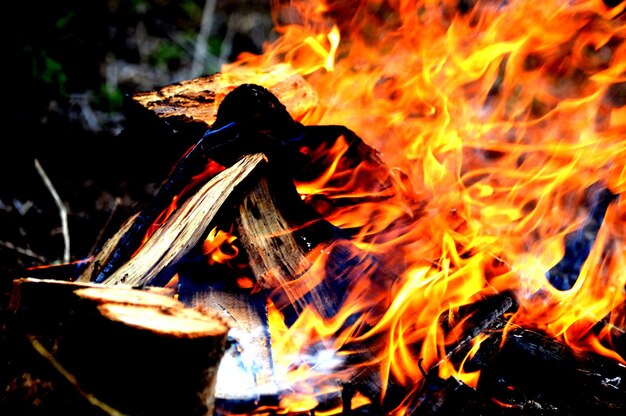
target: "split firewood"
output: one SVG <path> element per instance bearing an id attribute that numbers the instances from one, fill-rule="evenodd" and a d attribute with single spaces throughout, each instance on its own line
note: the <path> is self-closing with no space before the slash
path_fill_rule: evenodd
<path id="1" fill-rule="evenodd" d="M 132 286 L 153 285 L 164 285 L 173 276 L 176 263 L 187 254 L 189 250 L 197 245 L 203 235 L 207 232 L 206 228 L 228 197 L 236 188 L 256 167 L 264 159 L 260 153 L 243 157 L 239 162 L 227 169 L 217 174 L 177 208 L 169 218 L 154 233 L 131 259 L 108 276 L 101 282 L 107 285 L 124 284 Z M 119 240 L 129 237 L 123 233 Z M 133 235 L 132 239 L 138 239 L 139 235 Z"/>
<path id="2" fill-rule="evenodd" d="M 152 414 L 179 414 L 209 416 L 213 415 L 217 369 L 225 350 L 228 326 L 220 317 L 202 310 L 188 308 L 176 299 L 157 293 L 125 287 L 108 287 L 97 284 L 41 280 L 24 278 L 15 281 L 10 310 L 14 316 L 10 327 L 10 331 L 36 337 L 44 335 L 55 337 L 56 349 L 54 353 L 55 365 L 62 367 L 64 372 L 73 376 L 82 391 L 87 392 L 118 411 L 129 415 Z M 52 325 L 43 328 L 39 318 Z"/>
<path id="3" fill-rule="evenodd" d="M 298 197 L 294 184 L 284 175 L 271 171 L 260 179 L 254 188 L 245 197 L 237 209 L 237 230 L 257 284 L 283 313 L 286 325 L 292 325 L 305 310 L 309 310 L 325 320 L 337 319 L 342 309 L 351 301 L 359 302 L 360 307 L 353 315 L 342 318 L 343 322 L 338 324 L 337 337 L 344 331 L 350 331 L 357 327 L 362 332 L 373 326 L 389 305 L 382 300 L 396 280 L 396 276 L 386 270 L 383 262 L 353 245 L 346 233 L 324 220 Z M 349 351 L 345 365 L 336 369 L 339 378 L 373 401 L 379 401 L 384 388 L 378 367 L 363 364 L 376 361 L 375 357 L 386 347 L 382 338 L 361 343 L 349 342 L 335 347 L 345 353 Z M 327 347 L 312 344 L 306 353 L 315 354 Z M 357 337 L 360 333 L 354 332 L 352 336 Z M 361 321 L 355 327 L 356 320 Z"/>

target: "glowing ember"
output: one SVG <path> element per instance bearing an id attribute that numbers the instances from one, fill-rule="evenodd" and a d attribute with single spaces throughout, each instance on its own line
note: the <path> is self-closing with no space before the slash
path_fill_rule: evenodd
<path id="1" fill-rule="evenodd" d="M 382 335 L 386 346 L 374 360 L 383 380 L 390 378 L 405 386 L 419 385 L 423 377 L 417 362 L 422 358 L 426 369 L 441 361 L 446 340 L 437 324 L 442 315 L 489 294 L 506 291 L 514 294 L 519 307 L 511 322 L 541 330 L 581 350 L 592 350 L 626 364 L 625 358 L 613 350 L 608 332 L 596 337 L 590 328 L 603 318 L 623 328 L 625 317 L 616 312 L 626 298 L 626 203 L 619 195 L 626 190 L 626 25 L 623 2 L 612 9 L 599 0 L 421 1 L 325 1 L 272 2 L 279 37 L 260 56 L 246 55 L 221 70 L 226 73 L 247 73 L 248 82 L 263 84 L 263 77 L 279 64 L 282 75 L 302 74 L 319 95 L 319 105 L 303 113 L 303 124 L 345 125 L 382 153 L 386 163 L 408 174 L 415 207 L 400 204 L 393 198 L 349 209 L 325 211 L 326 218 L 337 226 L 359 229 L 354 244 L 372 254 L 384 254 L 389 264 L 400 265 L 401 278 L 381 303 L 391 306 L 365 333 L 336 323 L 370 307 L 371 300 L 354 294 L 338 317 L 325 320 L 308 310 L 288 329 L 274 318 L 272 329 L 278 363 L 295 392 L 282 404 L 296 411 L 316 406 L 314 395 L 329 393 L 320 387 L 330 376 L 341 377 L 339 347 L 352 342 L 361 343 Z M 592 209 L 604 193 L 609 193 L 604 215 L 587 252 L 572 287 L 555 287 L 547 277 L 548 271 L 564 259 L 567 238 L 584 229 Z M 359 191 L 350 180 L 331 182 L 332 170 L 313 183 L 297 184 L 304 199 L 320 193 L 336 200 Z M 441 365 L 441 377 L 453 375 L 473 385 L 478 375 Z M 331 170 L 343 149 L 317 149 Z M 302 362 L 313 346 L 323 343 L 325 356 Z"/>

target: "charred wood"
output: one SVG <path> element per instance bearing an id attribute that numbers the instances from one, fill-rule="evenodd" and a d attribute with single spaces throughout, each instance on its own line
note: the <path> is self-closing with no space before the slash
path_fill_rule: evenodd
<path id="1" fill-rule="evenodd" d="M 626 375 L 626 366 L 614 360 L 591 352 L 577 351 L 559 341 L 540 332 L 508 324 L 502 320 L 502 327 L 510 325 L 503 340 L 503 332 L 496 332 L 482 343 L 478 351 L 466 365 L 468 371 L 481 370 L 481 375 L 477 389 L 482 394 L 490 397 L 512 413 L 521 411 L 525 414 L 568 415 L 579 416 L 592 414 L 615 415 L 622 414 L 626 406 L 626 390 L 623 385 Z"/>
<path id="2" fill-rule="evenodd" d="M 244 199 L 238 209 L 237 229 L 257 284 L 283 313 L 286 324 L 290 327 L 307 308 L 314 311 L 316 315 L 324 319 L 335 319 L 348 300 L 347 295 L 356 296 L 363 307 L 352 315 L 345 318 L 337 333 L 353 328 L 363 331 L 372 326 L 388 306 L 381 299 L 395 281 L 397 276 L 387 271 L 383 262 L 353 245 L 346 233 L 326 221 L 304 204 L 297 194 L 292 182 L 284 180 L 285 176 L 271 172 L 264 176 Z M 384 390 L 377 368 L 369 368 L 363 364 L 372 361 L 384 344 L 372 339 L 372 343 L 349 343 L 342 346 L 342 352 L 350 351 L 345 367 L 337 370 L 350 372 L 351 365 L 362 367 L 350 376 L 350 386 L 376 401 L 380 401 L 380 393 Z"/>

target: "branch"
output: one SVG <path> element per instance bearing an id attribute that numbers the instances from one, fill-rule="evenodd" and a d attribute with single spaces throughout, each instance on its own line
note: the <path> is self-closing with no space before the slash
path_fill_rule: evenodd
<path id="1" fill-rule="evenodd" d="M 45 172 L 37 159 L 35 159 L 35 167 L 52 196 L 58 208 L 61 222 L 64 244 L 63 263 L 69 263 L 70 259 L 70 246 L 69 231 L 67 219 L 67 211 L 53 185 L 51 181 Z"/>

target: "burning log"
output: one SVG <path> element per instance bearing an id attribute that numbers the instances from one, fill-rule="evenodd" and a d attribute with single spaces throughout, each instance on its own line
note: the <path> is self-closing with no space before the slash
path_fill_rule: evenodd
<path id="1" fill-rule="evenodd" d="M 224 353 L 228 326 L 216 315 L 199 310 L 186 308 L 181 302 L 160 293 L 123 287 L 106 287 L 97 284 L 79 283 L 24 278 L 15 280 L 10 306 L 11 318 L 7 324 L 11 333 L 28 335 L 39 347 L 38 338 L 51 339 L 56 346 L 54 353 L 47 353 L 55 366 L 66 376 L 75 382 L 81 394 L 95 396 L 100 403 L 127 414 L 144 414 L 177 413 L 208 416 L 213 414 L 217 366 Z"/>
<path id="2" fill-rule="evenodd" d="M 467 358 L 463 366 L 465 371 L 472 372 L 480 371 L 480 377 L 472 401 L 479 404 L 480 413 L 467 408 L 468 414 L 500 415 L 505 414 L 550 414 L 585 415 L 592 414 L 615 415 L 622 414 L 626 406 L 626 394 L 621 385 L 626 376 L 626 367 L 612 359 L 591 352 L 575 351 L 563 343 L 536 331 L 513 325 L 500 316 L 490 324 L 486 336 L 472 355 L 468 356 L 471 346 L 467 345 L 454 351 L 448 358 L 458 365 Z M 417 414 L 435 414 L 424 402 L 430 401 L 429 388 L 422 388 L 425 393 L 416 400 Z M 433 369 L 427 378 L 439 385 Z M 447 380 L 445 386 L 452 382 Z"/>
<path id="3" fill-rule="evenodd" d="M 424 383 L 407 404 L 409 415 L 439 415 L 456 414 L 481 415 L 535 414 L 584 416 L 590 414 L 617 415 L 623 413 L 626 403 L 626 395 L 620 385 L 626 376 L 626 367 L 609 358 L 589 352 L 577 351 L 558 341 L 539 332 L 513 325 L 503 317 L 516 308 L 509 297 L 499 295 L 479 301 L 460 310 L 453 320 L 462 320 L 464 329 L 456 342 L 447 348 L 448 353 L 443 361 L 424 373 Z M 439 367 L 449 362 L 466 372 L 481 372 L 476 387 L 471 387 L 453 376 L 442 378 L 438 375 Z M 450 317 L 446 316 L 439 321 L 445 332 L 449 332 Z M 477 347 L 469 342 L 475 340 L 480 335 L 484 336 Z"/>
<path id="4" fill-rule="evenodd" d="M 123 283 L 133 286 L 139 286 L 147 284 L 156 285 L 164 285 L 173 275 L 172 269 L 185 254 L 198 243 L 206 231 L 205 229 L 229 195 L 241 181 L 247 177 L 263 158 L 259 153 L 242 158 L 238 163 L 215 176 L 198 190 L 195 194 L 184 202 L 141 248 L 139 253 L 118 268 L 114 268 L 129 254 L 129 249 L 138 246 L 145 236 L 131 231 L 132 227 L 120 238 L 116 247 L 95 280 L 110 285 Z M 140 219 L 138 229 L 144 230 L 145 222 Z M 110 276 L 105 273 L 114 271 Z"/>
<path id="5" fill-rule="evenodd" d="M 395 281 L 395 276 L 387 273 L 378 261 L 354 247 L 343 232 L 316 215 L 311 215 L 297 195 L 292 182 L 279 179 L 286 176 L 269 173 L 268 177 L 262 178 L 239 206 L 236 221 L 239 234 L 257 284 L 283 313 L 285 323 L 291 326 L 306 309 L 326 320 L 336 318 L 348 299 L 348 294 L 355 293 L 354 286 L 365 281 L 370 283 L 359 294 L 366 307 L 359 313 L 365 315 L 380 316 L 387 305 L 375 302 Z M 374 400 L 378 400 L 383 387 L 377 371 L 363 369 L 356 375 L 349 371 L 349 380 L 353 387 Z M 373 344 L 343 345 L 343 350 L 352 350 L 351 361 L 363 363 L 372 360 L 379 345 Z M 348 329 L 353 323 L 353 317 L 346 317 L 337 332 Z M 312 345 L 309 353 L 314 355 L 325 350 L 324 346 Z M 364 319 L 363 330 L 369 325 Z"/>
<path id="6" fill-rule="evenodd" d="M 483 391 L 500 392 L 499 402 L 523 409 L 532 405 L 532 401 L 543 403 L 545 407 L 552 407 L 568 414 L 579 415 L 594 414 L 615 415 L 622 414 L 626 408 L 626 391 L 621 384 L 626 378 L 626 367 L 612 359 L 589 352 L 576 351 L 557 341 L 538 332 L 514 326 L 509 331 L 505 340 L 496 347 L 493 343 L 487 343 L 483 352 L 479 351 L 477 360 L 485 359 L 483 353 L 488 354 L 494 360 L 482 373 L 478 388 Z M 498 348 L 497 353 L 487 351 L 493 347 Z M 582 390 L 585 394 L 571 394 Z"/>
<path id="7" fill-rule="evenodd" d="M 215 123 L 219 107 L 226 96 L 240 85 L 248 83 L 251 78 L 248 72 L 239 73 L 219 73 L 180 82 L 152 91 L 134 93 L 128 103 L 129 119 L 139 119 L 144 120 L 151 117 L 156 117 L 177 130 L 189 131 L 196 137 L 205 131 Z M 288 66 L 280 65 L 262 73 L 256 73 L 254 79 L 269 90 L 284 104 L 294 119 L 302 120 L 318 102 L 316 91 L 300 76 L 287 74 Z"/>

